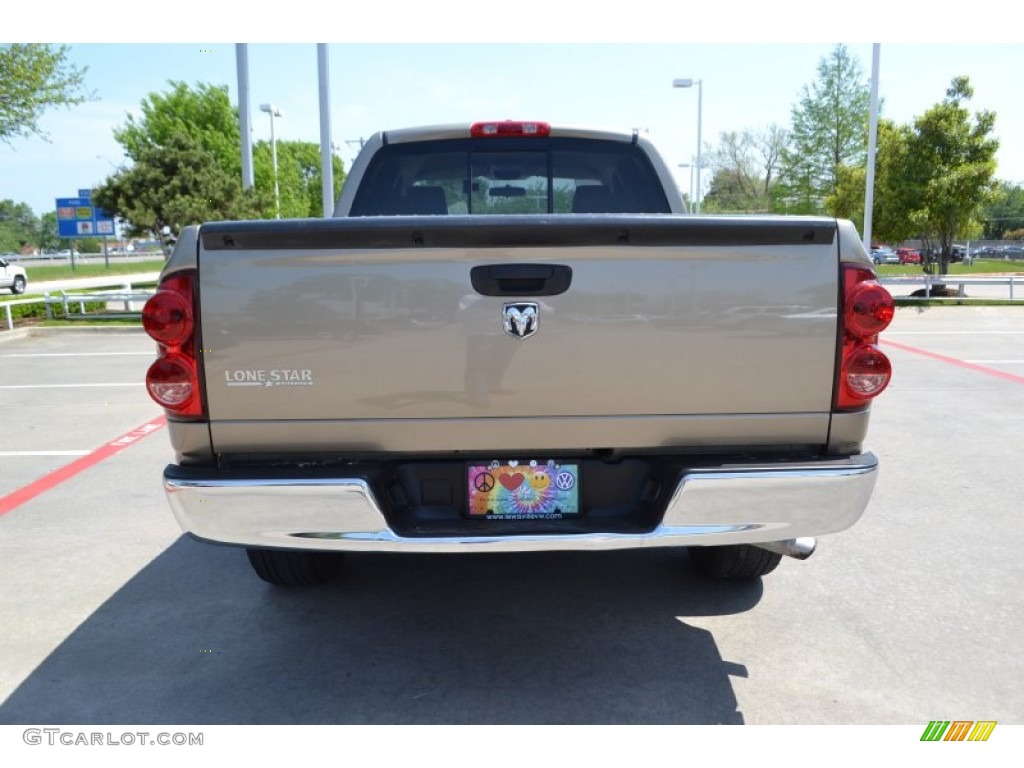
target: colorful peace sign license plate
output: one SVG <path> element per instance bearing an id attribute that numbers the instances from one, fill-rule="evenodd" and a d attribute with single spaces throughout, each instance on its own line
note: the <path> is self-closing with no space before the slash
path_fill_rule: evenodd
<path id="1" fill-rule="evenodd" d="M 559 463 L 552 460 L 530 460 L 526 461 L 493 461 L 487 464 L 472 464 L 468 466 L 468 513 L 470 517 L 509 520 L 552 520 L 579 515 L 579 465 L 574 463 Z"/>

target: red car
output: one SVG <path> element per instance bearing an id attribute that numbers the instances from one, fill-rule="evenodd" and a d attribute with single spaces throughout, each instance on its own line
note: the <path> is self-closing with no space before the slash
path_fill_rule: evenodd
<path id="1" fill-rule="evenodd" d="M 910 248 L 897 248 L 896 252 L 899 257 L 900 264 L 922 264 L 922 256 L 918 250 Z"/>

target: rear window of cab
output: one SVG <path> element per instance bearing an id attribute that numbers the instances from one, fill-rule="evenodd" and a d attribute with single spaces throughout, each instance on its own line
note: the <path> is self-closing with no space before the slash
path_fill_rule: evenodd
<path id="1" fill-rule="evenodd" d="M 670 213 L 670 208 L 659 178 L 643 150 L 631 143 L 569 138 L 533 138 L 525 139 L 457 139 L 386 145 L 375 154 L 361 183 L 351 210 L 351 216 L 414 215 L 476 215 L 593 213 Z"/>

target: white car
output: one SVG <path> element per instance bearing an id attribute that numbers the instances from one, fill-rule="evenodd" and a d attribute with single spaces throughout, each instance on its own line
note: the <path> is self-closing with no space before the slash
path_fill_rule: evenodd
<path id="1" fill-rule="evenodd" d="M 11 265 L 5 258 L 0 257 L 0 288 L 10 288 L 13 294 L 20 294 L 24 293 L 27 283 L 27 276 L 25 270 L 20 267 Z"/>

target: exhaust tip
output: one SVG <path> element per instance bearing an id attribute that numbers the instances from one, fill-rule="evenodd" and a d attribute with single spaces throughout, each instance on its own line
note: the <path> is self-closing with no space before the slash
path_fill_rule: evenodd
<path id="1" fill-rule="evenodd" d="M 754 546 L 789 557 L 801 560 L 806 560 L 816 551 L 817 541 L 814 537 L 802 537 L 800 538 L 792 539 L 775 542 L 766 542 L 754 544 Z"/>

